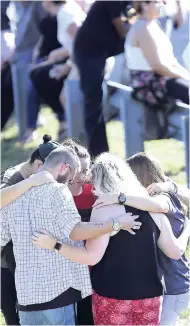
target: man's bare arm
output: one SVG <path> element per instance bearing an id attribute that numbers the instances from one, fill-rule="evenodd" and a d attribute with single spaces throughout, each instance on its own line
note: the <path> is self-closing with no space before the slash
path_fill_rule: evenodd
<path id="1" fill-rule="evenodd" d="M 76 225 L 72 231 L 70 235 L 70 239 L 74 241 L 83 240 L 87 240 L 93 238 L 95 238 L 106 233 L 109 233 L 113 231 L 112 225 L 113 227 L 113 222 L 114 221 L 110 220 L 106 222 L 81 222 Z"/>
<path id="2" fill-rule="evenodd" d="M 8 205 L 24 194 L 26 192 L 32 187 L 41 185 L 47 183 L 51 182 L 55 182 L 55 181 L 52 175 L 47 172 L 40 172 L 36 174 L 31 176 L 31 177 L 16 184 L 11 186 L 7 186 L 6 184 L 2 184 L 1 187 L 0 193 L 1 197 L 1 204 L 0 208 L 2 209 L 4 207 Z"/>
<path id="3" fill-rule="evenodd" d="M 85 240 L 86 240 L 98 237 L 104 234 L 109 233 L 113 231 L 113 219 L 109 219 L 109 217 L 108 216 L 108 221 L 102 222 L 79 222 L 74 228 L 70 234 L 70 239 L 74 241 Z M 134 226 L 138 229 L 142 223 L 135 221 L 138 217 L 138 215 L 133 215 L 130 213 L 125 213 L 118 217 L 117 216 L 117 220 L 120 224 L 120 228 L 124 230 L 126 230 L 133 234 L 136 234 L 131 230 Z"/>
<path id="4" fill-rule="evenodd" d="M 1 194 L 1 208 L 2 208 L 8 205 L 22 195 L 32 187 L 32 185 L 29 179 L 21 181 L 17 184 L 4 188 L 7 185 L 5 184 L 2 185 Z"/>

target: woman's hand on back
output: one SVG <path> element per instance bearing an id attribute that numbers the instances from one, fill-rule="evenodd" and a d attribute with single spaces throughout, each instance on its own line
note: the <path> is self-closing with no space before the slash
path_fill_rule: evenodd
<path id="1" fill-rule="evenodd" d="M 52 175 L 48 172 L 47 171 L 43 171 L 38 173 L 37 173 L 30 176 L 27 180 L 31 188 L 32 187 L 39 186 L 45 184 L 53 182 L 56 182 Z"/>
<path id="2" fill-rule="evenodd" d="M 149 195 L 152 196 L 158 194 L 160 194 L 162 192 L 168 192 L 168 190 L 167 183 L 163 182 L 159 182 L 161 183 L 154 183 L 148 186 L 147 189 Z"/>
<path id="3" fill-rule="evenodd" d="M 55 238 L 47 231 L 43 229 L 39 231 L 41 232 L 34 232 L 32 236 L 32 240 L 33 244 L 40 248 L 45 249 L 54 250 L 54 249 L 56 242 L 56 238 Z"/>
<path id="4" fill-rule="evenodd" d="M 137 234 L 133 231 L 140 229 L 142 223 L 135 220 L 139 218 L 139 216 L 137 215 L 132 215 L 132 213 L 127 213 L 123 214 L 117 218 L 118 222 L 120 223 L 121 229 L 127 231 L 133 235 Z"/>

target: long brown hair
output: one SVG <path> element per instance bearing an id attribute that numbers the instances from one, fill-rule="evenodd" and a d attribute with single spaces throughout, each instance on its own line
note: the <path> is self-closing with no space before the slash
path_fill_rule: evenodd
<path id="1" fill-rule="evenodd" d="M 127 158 L 127 162 L 136 176 L 142 185 L 146 188 L 153 183 L 163 182 L 167 180 L 164 173 L 161 167 L 159 162 L 154 158 L 150 156 L 145 153 L 141 152 L 134 155 L 128 159 Z"/>
<path id="2" fill-rule="evenodd" d="M 164 173 L 158 160 L 155 158 L 146 154 L 146 153 L 141 152 L 134 155 L 128 159 L 127 158 L 127 162 L 133 172 L 137 177 L 140 183 L 146 188 L 153 183 L 165 182 L 166 181 L 166 177 Z M 188 211 L 186 204 L 185 206 L 180 200 L 180 202 L 182 209 L 184 215 L 187 215 L 187 211 Z"/>

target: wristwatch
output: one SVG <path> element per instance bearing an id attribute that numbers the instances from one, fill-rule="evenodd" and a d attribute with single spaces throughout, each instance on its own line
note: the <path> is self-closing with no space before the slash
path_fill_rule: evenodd
<path id="1" fill-rule="evenodd" d="M 113 230 L 118 232 L 119 230 L 120 232 L 121 226 L 119 222 L 115 217 L 113 220 L 113 225 L 112 226 Z"/>
<path id="2" fill-rule="evenodd" d="M 57 254 L 61 248 L 62 244 L 58 242 L 57 241 L 54 247 L 54 250 Z"/>
<path id="3" fill-rule="evenodd" d="M 118 197 L 118 202 L 120 205 L 124 205 L 126 201 L 126 199 L 127 199 L 125 194 L 121 193 L 120 194 Z"/>

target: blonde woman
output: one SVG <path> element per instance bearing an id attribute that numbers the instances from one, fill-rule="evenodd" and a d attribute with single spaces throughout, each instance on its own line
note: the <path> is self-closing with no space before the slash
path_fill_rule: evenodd
<path id="1" fill-rule="evenodd" d="M 161 308 L 163 288 L 158 274 L 157 257 L 157 244 L 165 254 L 174 259 L 179 259 L 182 253 L 180 245 L 180 239 L 176 240 L 172 232 L 167 218 L 161 214 L 149 214 L 148 212 L 122 205 L 122 198 L 120 198 L 120 204 L 116 204 L 99 208 L 94 208 L 91 217 L 91 221 L 96 221 L 100 224 L 112 217 L 114 233 L 108 233 L 95 239 L 87 241 L 85 248 L 74 248 L 65 244 L 60 244 L 58 252 L 67 258 L 84 264 L 97 265 L 92 267 L 91 276 L 92 286 L 94 290 L 93 299 L 93 311 L 95 324 L 123 325 L 130 324 L 142 325 L 149 324 L 159 325 Z M 106 195 L 120 192 L 121 191 L 128 194 L 129 200 L 136 202 L 137 208 L 139 204 L 138 197 L 149 203 L 149 199 L 145 189 L 140 184 L 130 168 L 121 160 L 108 153 L 99 156 L 92 168 L 91 173 L 91 180 L 93 187 L 93 191 L 99 200 Z M 128 232 L 120 231 L 120 226 L 114 218 L 125 212 L 130 212 L 139 217 L 139 223 Z M 44 234 L 34 233 L 33 238 L 34 244 L 44 248 L 54 250 L 56 244 L 58 240 L 53 237 L 42 230 Z"/>

